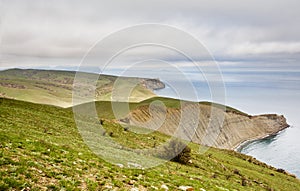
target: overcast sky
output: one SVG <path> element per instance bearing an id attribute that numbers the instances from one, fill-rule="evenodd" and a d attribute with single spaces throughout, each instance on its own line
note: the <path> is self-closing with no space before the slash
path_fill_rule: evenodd
<path id="1" fill-rule="evenodd" d="M 117 31 L 131 26 L 148 23 L 154 23 L 168 25 L 191 35 L 205 46 L 221 67 L 222 77 L 226 85 L 227 100 L 229 104 L 243 110 L 255 113 L 260 112 L 283 112 L 277 108 L 286 108 L 292 114 L 300 113 L 289 110 L 299 104 L 300 70 L 300 0 L 160 0 L 26 0 L 0 0 L 0 70 L 11 68 L 26 68 L 61 69 L 76 70 L 83 58 L 99 40 L 106 39 Z M 180 80 L 175 70 L 189 70 L 187 75 L 191 80 L 218 81 L 214 76 L 206 73 L 206 80 L 196 69 L 196 72 L 189 61 L 183 59 L 170 49 L 162 49 L 162 47 L 142 46 L 133 48 L 122 54 L 111 63 L 111 69 L 104 73 L 149 77 L 170 78 Z M 171 41 L 185 49 L 192 48 L 187 52 L 197 56 L 201 53 L 193 49 L 183 38 L 172 35 L 165 31 L 145 30 L 142 34 L 134 32 L 128 34 L 126 38 L 122 40 L 115 39 L 98 53 L 98 60 L 87 63 L 91 66 L 87 71 L 98 72 L 97 65 L 105 63 L 107 54 L 114 53 L 116 47 L 150 35 L 162 41 Z M 120 72 L 126 65 L 137 64 L 132 71 Z M 206 67 L 211 66 L 209 60 L 201 61 L 201 57 L 197 62 Z M 288 100 L 289 103 L 282 102 L 280 107 L 279 100 Z M 149 61 L 149 57 L 156 60 Z M 149 70 L 156 67 L 155 71 Z M 202 92 L 202 87 L 197 89 Z M 143 70 L 148 72 L 146 76 Z"/>
<path id="2" fill-rule="evenodd" d="M 147 23 L 167 24 L 187 32 L 195 37 L 206 46 L 206 47 L 221 64 L 230 66 L 235 65 L 239 67 L 264 66 L 294 70 L 298 65 L 300 58 L 300 0 L 294 0 L 225 0 L 196 1 L 189 0 L 185 1 L 173 0 L 153 0 L 149 1 L 137 0 L 118 1 L 114 0 L 107 1 L 75 0 L 0 0 L 0 69 L 16 67 L 63 67 L 78 66 L 82 58 L 96 42 L 112 33 L 128 26 Z M 141 49 L 131 54 L 147 54 L 150 49 Z M 176 57 L 171 56 L 166 59 L 176 61 Z M 130 41 L 140 34 L 132 34 Z M 114 44 L 106 48 L 108 52 Z M 155 51 L 151 53 L 159 54 Z"/>

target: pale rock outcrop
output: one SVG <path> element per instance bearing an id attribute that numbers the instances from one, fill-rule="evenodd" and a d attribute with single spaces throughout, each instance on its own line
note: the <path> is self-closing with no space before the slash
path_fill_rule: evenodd
<path id="1" fill-rule="evenodd" d="M 166 134 L 179 137 L 185 139 L 189 139 L 196 143 L 204 145 L 227 149 L 234 149 L 246 141 L 263 138 L 264 137 L 275 134 L 289 126 L 282 115 L 271 114 L 252 116 L 246 114 L 230 108 L 224 111 L 221 105 L 213 106 L 202 103 L 190 103 L 183 106 L 181 110 L 177 108 L 165 108 L 145 105 L 137 108 L 130 113 L 127 117 L 129 124 L 159 131 Z"/>

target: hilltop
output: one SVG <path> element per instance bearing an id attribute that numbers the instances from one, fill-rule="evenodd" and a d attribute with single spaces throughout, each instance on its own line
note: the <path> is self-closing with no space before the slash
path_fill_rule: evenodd
<path id="1" fill-rule="evenodd" d="M 27 101 L 37 103 L 54 105 L 62 107 L 68 107 L 72 106 L 72 100 L 73 82 L 77 72 L 71 71 L 45 70 L 25 69 L 8 69 L 10 70 L 0 71 L 0 97 L 4 97 L 19 100 Z M 129 102 L 138 102 L 155 96 L 152 90 L 164 88 L 164 84 L 157 79 L 152 79 L 129 77 L 121 77 L 101 74 L 99 78 L 98 78 L 98 74 L 86 73 L 79 72 L 84 75 L 86 79 L 97 79 L 95 92 L 90 92 L 95 94 L 95 100 L 100 100 L 105 101 L 111 100 L 111 93 L 115 82 L 118 78 L 120 84 L 124 90 L 124 91 L 133 84 L 137 84 L 129 96 Z"/>
<path id="2" fill-rule="evenodd" d="M 279 169 L 276 169 L 258 161 L 251 157 L 232 151 L 213 148 L 209 148 L 205 153 L 198 153 L 200 145 L 192 143 L 188 144 L 192 150 L 192 164 L 184 165 L 174 162 L 169 162 L 147 170 L 121 168 L 105 161 L 93 154 L 84 143 L 76 127 L 73 117 L 72 108 L 61 108 L 57 107 L 1 98 L 0 103 L 0 156 L 0 190 L 12 189 L 21 190 L 95 190 L 129 190 L 133 188 L 139 188 L 139 190 L 153 190 L 160 189 L 163 184 L 171 190 L 179 190 L 179 186 L 190 186 L 197 190 L 203 189 L 208 190 L 300 190 L 300 184 L 299 180 Z M 104 123 L 104 128 L 109 132 L 114 132 L 112 139 L 127 147 L 140 148 L 147 148 L 166 140 L 170 137 L 156 131 L 149 134 L 138 134 L 130 131 L 126 131 L 106 113 L 107 117 Z"/>

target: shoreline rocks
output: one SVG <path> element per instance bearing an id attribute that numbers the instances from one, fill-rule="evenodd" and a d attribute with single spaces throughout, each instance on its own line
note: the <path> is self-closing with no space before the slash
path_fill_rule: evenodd
<path id="1" fill-rule="evenodd" d="M 163 89 L 165 88 L 165 84 L 158 79 L 144 79 L 142 82 L 143 86 L 153 91 L 154 90 L 158 90 Z"/>

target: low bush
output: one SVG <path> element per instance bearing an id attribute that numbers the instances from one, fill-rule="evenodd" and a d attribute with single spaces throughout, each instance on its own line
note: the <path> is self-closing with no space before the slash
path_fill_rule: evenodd
<path id="1" fill-rule="evenodd" d="M 159 155 L 161 156 L 159 157 L 169 160 L 183 164 L 188 164 L 191 159 L 191 149 L 183 142 L 177 139 L 172 139 L 167 145 L 163 147 L 162 151 L 160 151 Z"/>

